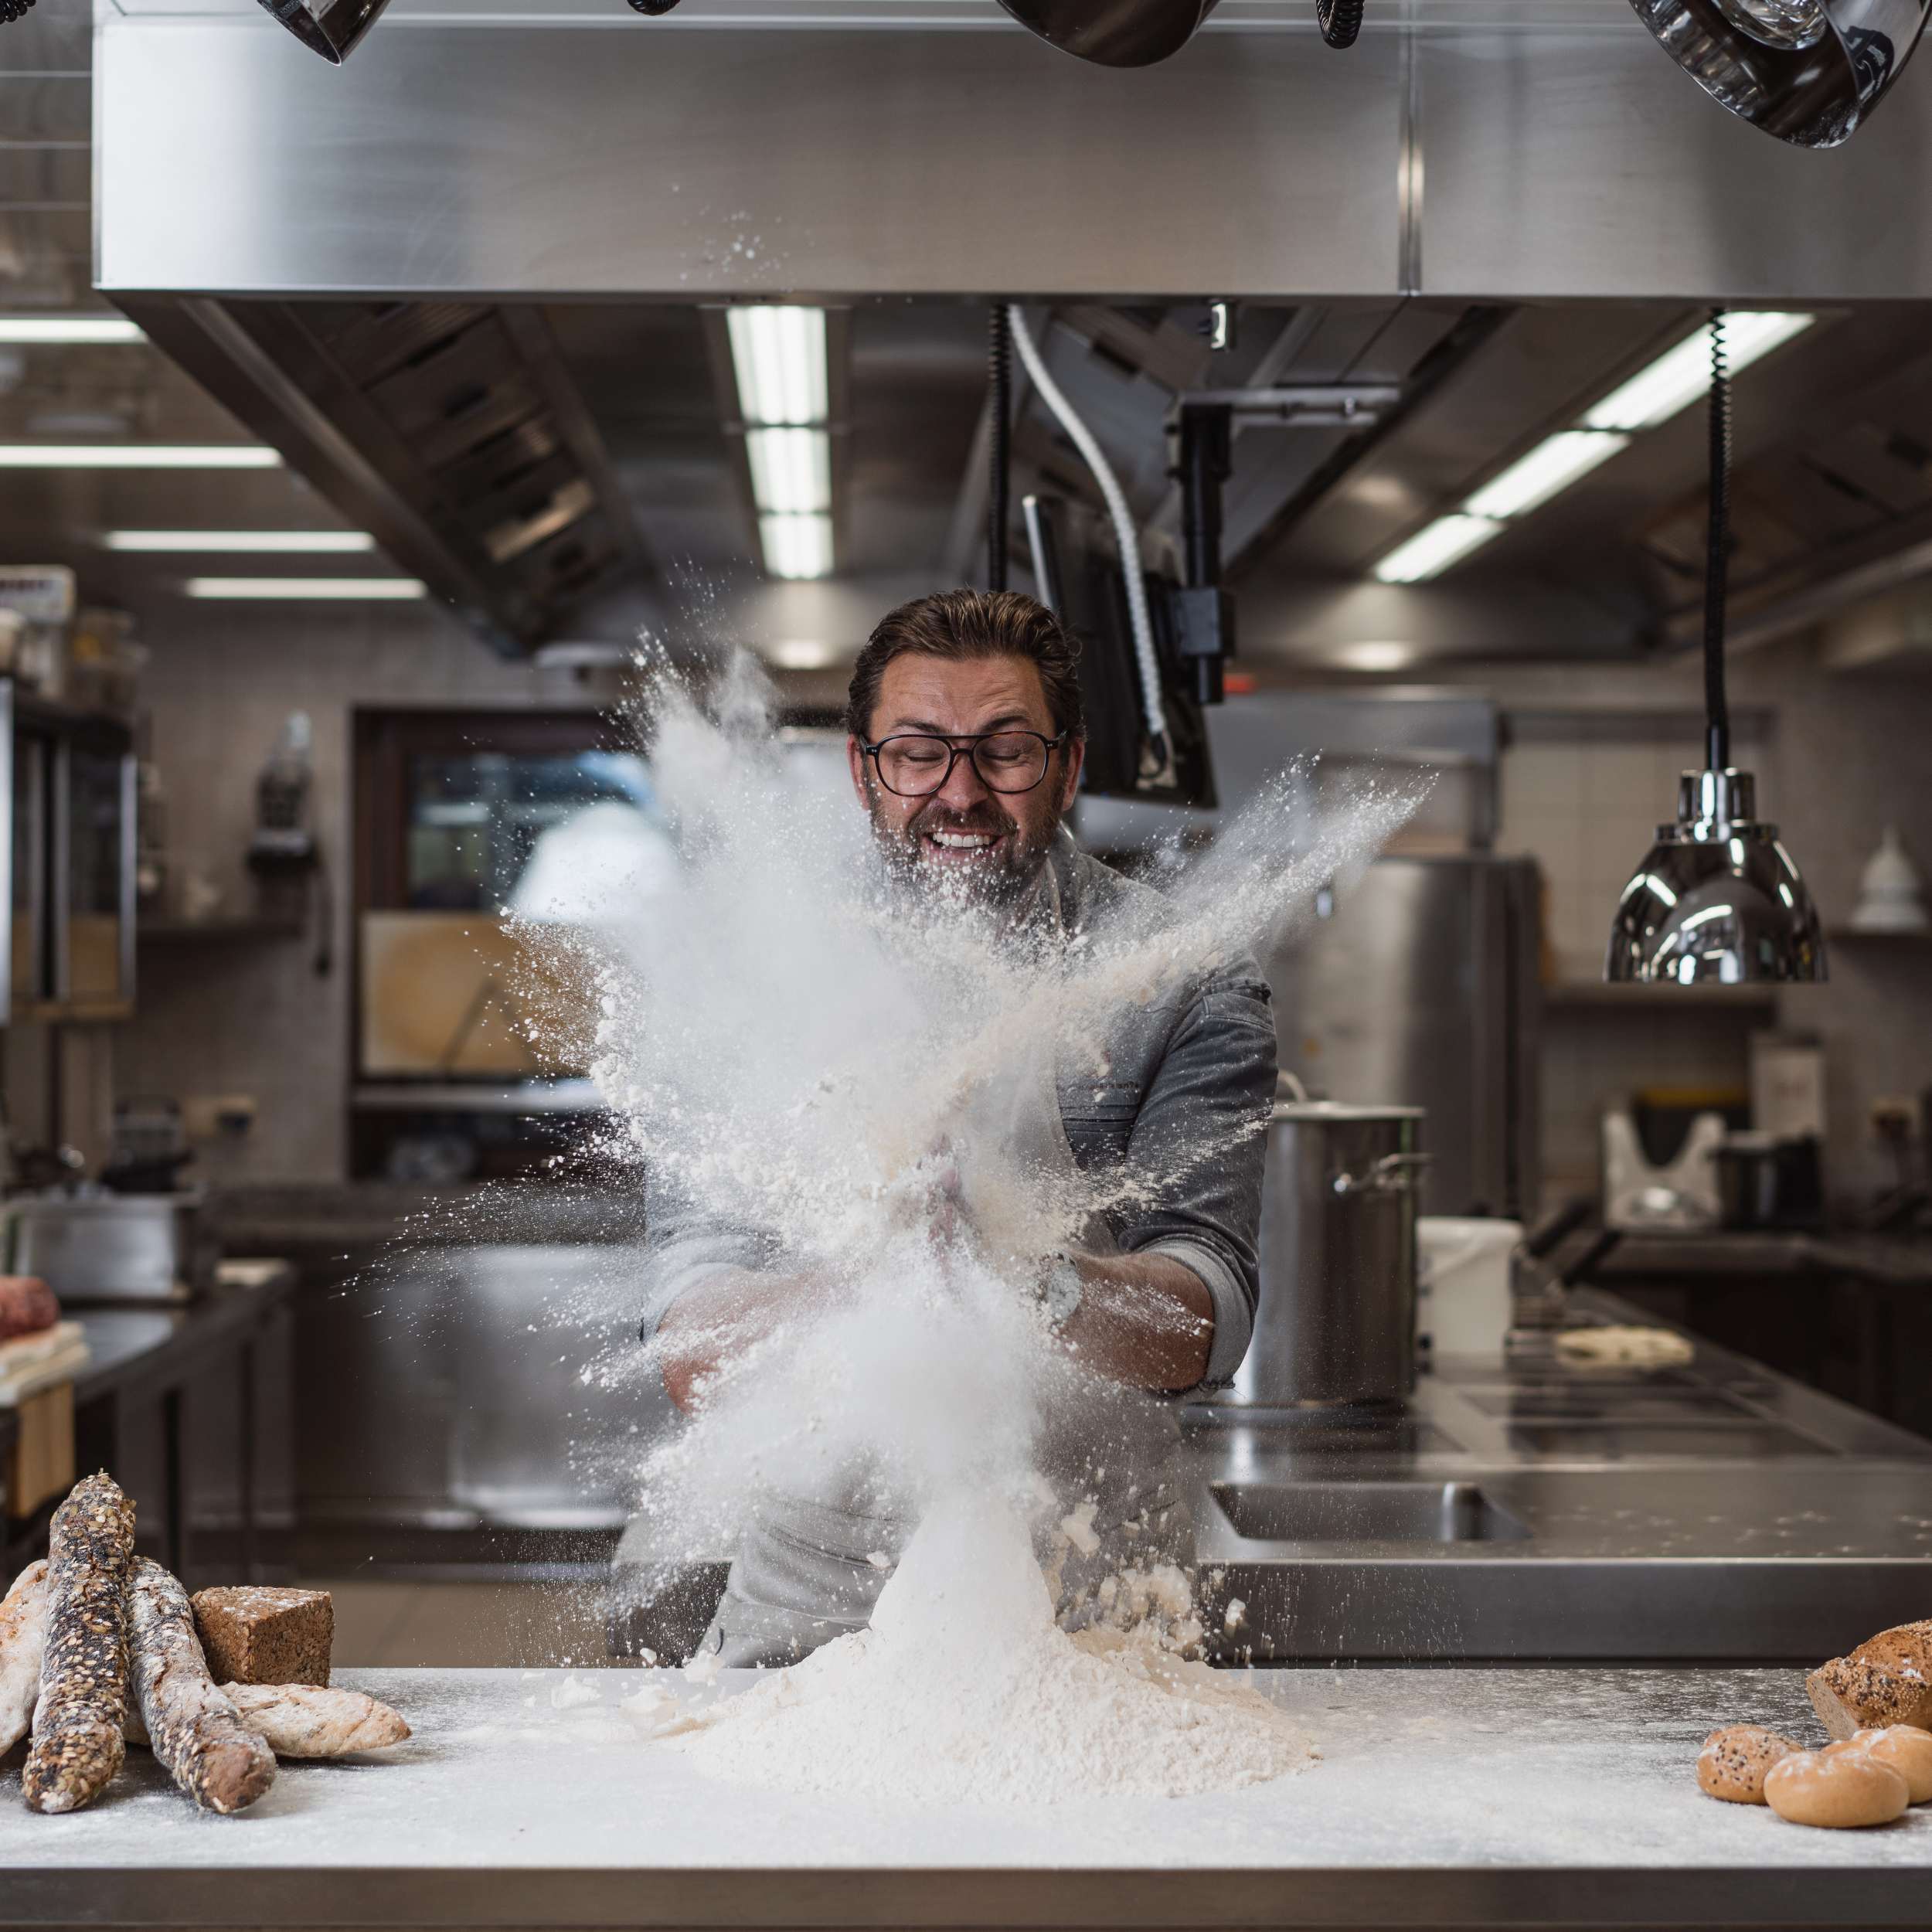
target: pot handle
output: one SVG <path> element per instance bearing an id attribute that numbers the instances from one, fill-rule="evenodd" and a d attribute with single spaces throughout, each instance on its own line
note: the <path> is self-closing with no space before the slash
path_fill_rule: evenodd
<path id="1" fill-rule="evenodd" d="M 1338 1196 L 1361 1193 L 1413 1191 L 1413 1176 L 1431 1164 L 1432 1156 L 1424 1152 L 1396 1152 L 1381 1157 L 1363 1174 L 1359 1175 L 1344 1172 L 1335 1175 L 1331 1184 Z"/>

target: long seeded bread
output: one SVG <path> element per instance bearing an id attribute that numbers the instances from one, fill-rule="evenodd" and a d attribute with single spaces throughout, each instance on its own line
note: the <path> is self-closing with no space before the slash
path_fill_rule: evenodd
<path id="1" fill-rule="evenodd" d="M 1880 1729 L 1900 1724 L 1932 1729 L 1932 1619 L 1896 1627 L 1879 1634 L 1846 1656 L 1832 1660 L 1810 1675 L 1806 1683 L 1815 1709 L 1833 1740 L 1849 1740 L 1860 1729 Z"/>

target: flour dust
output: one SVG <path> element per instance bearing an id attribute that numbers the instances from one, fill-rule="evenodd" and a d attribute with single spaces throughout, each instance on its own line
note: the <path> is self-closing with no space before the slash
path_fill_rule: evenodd
<path id="1" fill-rule="evenodd" d="M 702 1713 L 656 1679 L 638 1700 L 640 1724 L 715 1776 L 920 1801 L 1208 1790 L 1278 1775 L 1306 1755 L 1260 1696 L 1175 1654 L 1195 1638 L 1185 1572 L 1150 1543 L 1145 1562 L 1094 1568 L 1100 1529 L 1123 1523 L 1109 1492 L 1172 1420 L 1169 1407 L 1091 1374 L 1047 1327 L 1036 1290 L 1051 1256 L 1106 1241 L 1179 1180 L 1176 1165 L 1219 1162 L 1266 1125 L 1260 1111 L 1213 1144 L 1079 1168 L 1057 1134 L 1056 1083 L 1107 1084 L 1120 1025 L 1291 937 L 1323 887 L 1357 872 L 1417 808 L 1420 784 L 1287 770 L 1197 859 L 1071 933 L 1053 930 L 964 892 L 910 884 L 881 859 L 848 787 L 787 742 L 764 679 L 742 653 L 705 689 L 655 667 L 638 702 L 667 850 L 573 930 L 597 976 L 597 1081 L 617 1123 L 611 1151 L 645 1175 L 655 1254 L 639 1299 L 647 1310 L 746 1264 L 791 1285 L 777 1326 L 723 1301 L 689 1414 L 649 1448 L 633 1476 L 639 1511 L 664 1570 L 730 1556 L 771 1512 L 818 1507 L 881 1529 L 850 1556 L 887 1580 L 865 1628 Z M 664 1343 L 614 1352 L 597 1372 L 610 1379 L 660 1375 Z"/>

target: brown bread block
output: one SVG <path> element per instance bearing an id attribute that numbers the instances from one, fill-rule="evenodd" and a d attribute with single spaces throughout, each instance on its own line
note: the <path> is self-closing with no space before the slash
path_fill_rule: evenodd
<path id="1" fill-rule="evenodd" d="M 264 1685 L 299 1684 L 325 1686 L 328 1682 L 333 1629 L 332 1600 L 328 1592 L 267 1586 L 235 1586 L 204 1589 L 191 1600 L 196 1626 L 212 1675 L 217 1682 Z"/>
<path id="2" fill-rule="evenodd" d="M 1859 1730 L 1905 1725 L 1932 1729 L 1932 1619 L 1903 1625 L 1882 1632 L 1845 1657 L 1832 1660 L 1808 1677 L 1807 1686 L 1813 1706 L 1833 1740 L 1848 1740 Z"/>

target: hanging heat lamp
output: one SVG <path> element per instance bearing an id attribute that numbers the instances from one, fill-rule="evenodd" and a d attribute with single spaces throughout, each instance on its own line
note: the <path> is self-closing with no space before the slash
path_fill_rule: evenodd
<path id="1" fill-rule="evenodd" d="M 1217 0 L 999 0 L 1005 12 L 1047 43 L 1088 62 L 1113 67 L 1141 67 L 1165 60 L 1184 47 L 1217 3 Z"/>
<path id="2" fill-rule="evenodd" d="M 1924 27 L 1932 0 L 1632 0 L 1637 15 L 1684 70 L 1726 109 L 1767 132 L 1799 146 L 1828 148 L 1843 142 L 1864 122 L 1910 57 Z"/>
<path id="3" fill-rule="evenodd" d="M 260 5 L 307 46 L 332 64 L 342 64 L 386 5 L 388 0 L 260 0 Z"/>
<path id="4" fill-rule="evenodd" d="M 1709 499 L 1703 640 L 1706 715 L 1705 768 L 1682 775 L 1676 822 L 1659 827 L 1656 842 L 1624 890 L 1613 923 L 1604 973 L 1607 981 L 1689 985 L 1818 981 L 1827 978 L 1825 943 L 1815 906 L 1775 827 L 1757 819 L 1753 775 L 1731 766 L 1724 655 L 1730 424 L 1722 311 L 1709 321 L 1712 366 L 1709 411 Z"/>

